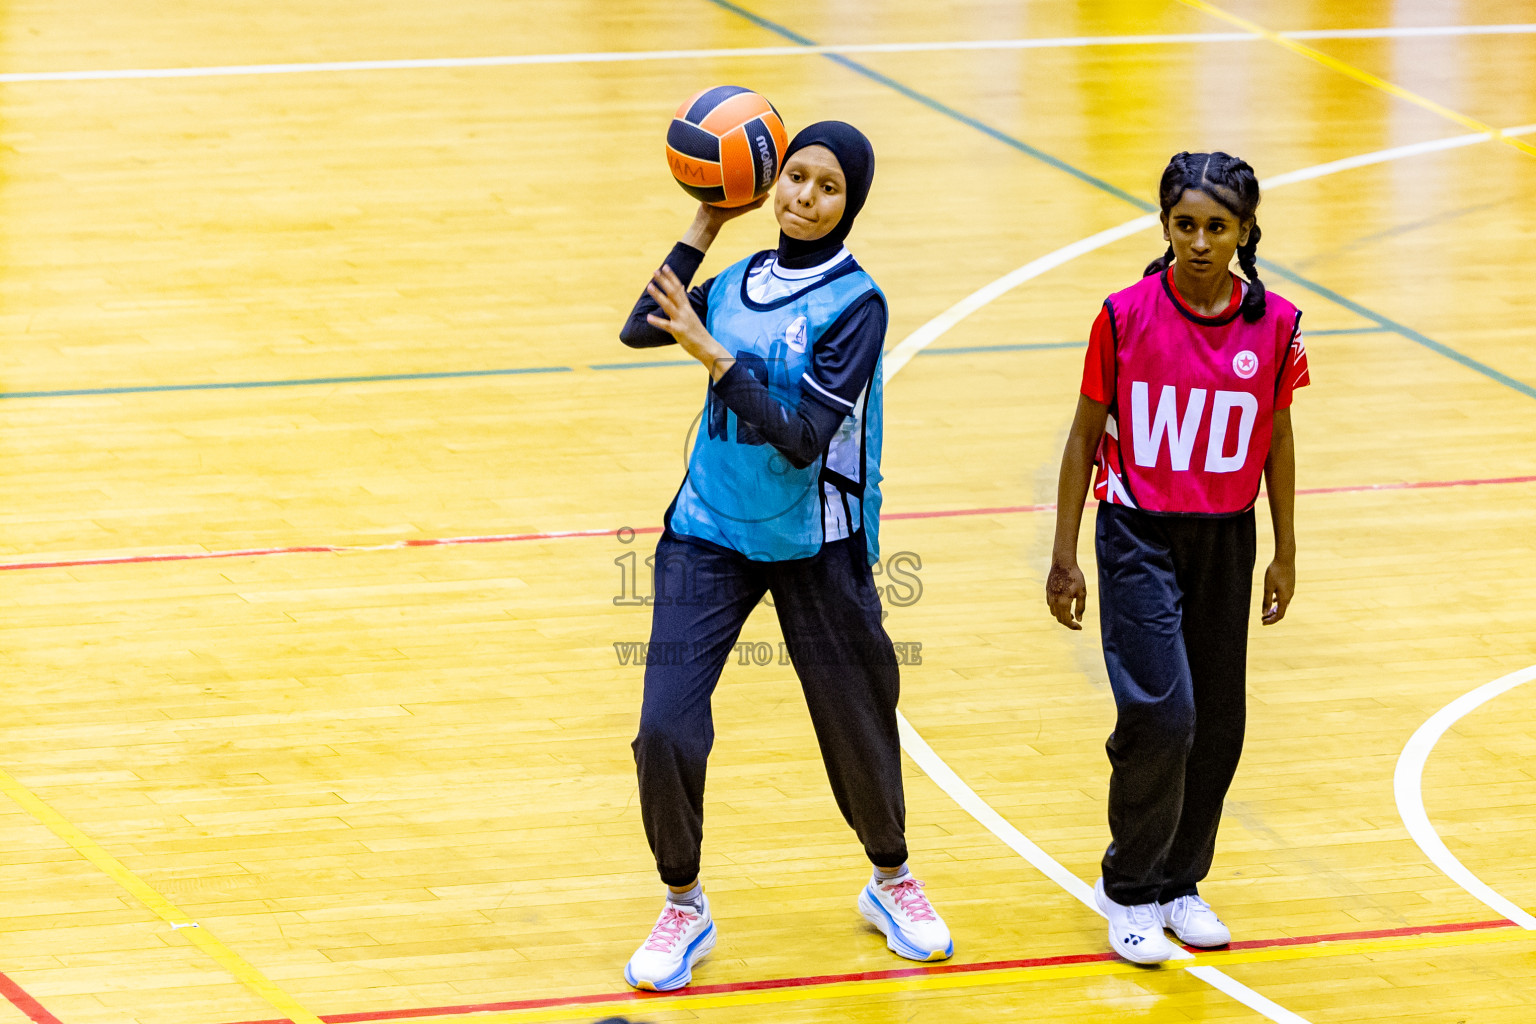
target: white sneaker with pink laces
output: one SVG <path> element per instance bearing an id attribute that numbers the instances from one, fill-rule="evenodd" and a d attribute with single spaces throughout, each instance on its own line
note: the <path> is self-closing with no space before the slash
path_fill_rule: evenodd
<path id="1" fill-rule="evenodd" d="M 935 961 L 948 959 L 953 953 L 953 943 L 946 924 L 934 909 L 923 891 L 923 883 L 909 874 L 897 880 L 886 882 L 872 878 L 858 897 L 858 906 L 863 918 L 886 935 L 888 948 L 900 956 L 914 961 Z"/>
<path id="2" fill-rule="evenodd" d="M 684 987 L 692 980 L 692 966 L 709 953 L 716 945 L 717 935 L 706 896 L 700 913 L 685 905 L 667 903 L 647 939 L 628 961 L 624 973 L 626 982 L 635 988 L 653 991 L 668 991 Z"/>

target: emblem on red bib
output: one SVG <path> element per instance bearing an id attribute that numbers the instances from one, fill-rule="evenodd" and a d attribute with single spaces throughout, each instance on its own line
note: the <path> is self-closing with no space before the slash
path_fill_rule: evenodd
<path id="1" fill-rule="evenodd" d="M 1157 514 L 1228 516 L 1250 509 L 1260 489 L 1271 446 L 1275 408 L 1287 345 L 1296 332 L 1298 311 L 1280 296 L 1269 293 L 1265 315 L 1251 323 L 1239 316 L 1212 324 L 1209 318 L 1192 318 L 1180 306 L 1165 276 L 1151 275 L 1106 299 L 1115 350 L 1114 406 L 1118 436 L 1105 443 L 1100 460 L 1107 485 L 1101 499 L 1135 506 Z M 1111 473 L 1116 479 L 1114 489 L 1108 485 Z"/>

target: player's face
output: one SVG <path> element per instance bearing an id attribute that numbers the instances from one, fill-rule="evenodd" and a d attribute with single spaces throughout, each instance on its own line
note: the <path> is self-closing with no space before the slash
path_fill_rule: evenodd
<path id="1" fill-rule="evenodd" d="M 1241 221 L 1227 208 L 1205 192 L 1187 188 L 1178 202 L 1164 218 L 1164 237 L 1172 246 L 1177 263 L 1193 278 L 1226 274 L 1238 247 L 1246 242 L 1252 221 Z"/>
<path id="2" fill-rule="evenodd" d="M 842 218 L 846 205 L 846 179 L 834 154 L 825 146 L 813 145 L 796 151 L 786 162 L 778 178 L 774 204 L 775 214 L 782 231 L 792 239 L 810 241 L 824 237 L 834 229 Z"/>

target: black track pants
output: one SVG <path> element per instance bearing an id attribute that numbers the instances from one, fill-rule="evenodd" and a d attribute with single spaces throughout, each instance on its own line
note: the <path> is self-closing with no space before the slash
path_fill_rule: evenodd
<path id="1" fill-rule="evenodd" d="M 659 540 L 655 560 L 656 596 L 639 731 L 634 743 L 643 823 L 663 882 L 678 887 L 699 875 L 706 765 L 714 735 L 710 698 L 746 619 L 766 592 L 771 592 L 790 656 L 803 690 L 837 804 L 873 863 L 892 867 L 906 862 L 905 813 L 896 713 L 900 678 L 893 646 L 882 625 L 879 596 L 865 558 L 863 534 L 826 544 L 813 558 L 779 562 L 754 562 L 740 555 L 666 532 Z"/>
<path id="2" fill-rule="evenodd" d="M 1101 864 L 1107 895 L 1123 905 L 1168 901 L 1192 893 L 1210 870 L 1223 802 L 1241 755 L 1245 724 L 1246 647 L 1255 553 L 1255 519 L 1252 511 L 1230 518 L 1160 517 L 1106 503 L 1098 507 L 1096 534 L 1103 650 L 1117 709 L 1116 725 L 1107 745 L 1112 770 L 1109 798 L 1111 843 Z"/>

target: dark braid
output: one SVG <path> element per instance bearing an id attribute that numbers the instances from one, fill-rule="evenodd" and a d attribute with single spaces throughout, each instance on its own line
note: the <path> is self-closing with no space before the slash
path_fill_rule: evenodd
<path id="1" fill-rule="evenodd" d="M 1148 264 L 1144 271 L 1143 277 L 1161 273 L 1174 263 L 1174 251 L 1171 243 L 1164 254 Z"/>
<path id="2" fill-rule="evenodd" d="M 1258 276 L 1256 264 L 1256 250 L 1262 234 L 1258 225 L 1253 223 L 1246 244 L 1238 248 L 1237 257 L 1240 267 L 1249 283 L 1249 289 L 1242 302 L 1240 309 L 1245 321 L 1252 324 L 1263 317 L 1266 309 L 1266 289 Z"/>
<path id="3" fill-rule="evenodd" d="M 1208 153 L 1180 152 L 1172 157 L 1162 175 L 1159 187 L 1159 202 L 1164 223 L 1187 189 L 1204 192 L 1225 207 L 1241 222 L 1252 222 L 1247 243 L 1236 250 L 1239 265 L 1248 281 L 1249 287 L 1240 307 L 1244 320 L 1252 324 L 1262 318 L 1266 310 L 1265 288 L 1257 275 L 1256 250 L 1262 234 L 1254 218 L 1260 201 L 1260 191 L 1255 171 L 1245 162 L 1220 151 Z M 1160 273 L 1174 262 L 1174 253 L 1171 243 L 1166 253 L 1146 266 L 1144 276 Z"/>

